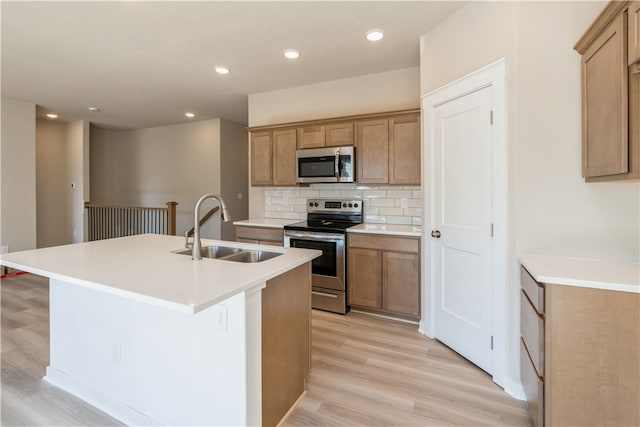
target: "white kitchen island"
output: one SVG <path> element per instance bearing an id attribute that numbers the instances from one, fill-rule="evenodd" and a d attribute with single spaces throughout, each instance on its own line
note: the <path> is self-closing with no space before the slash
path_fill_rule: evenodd
<path id="1" fill-rule="evenodd" d="M 304 390 L 304 381 L 310 364 L 310 261 L 321 253 L 316 251 L 203 240 L 203 245 L 221 244 L 249 249 L 260 248 L 284 254 L 262 262 L 246 263 L 206 258 L 195 263 L 190 256 L 172 252 L 183 248 L 184 238 L 148 234 L 7 254 L 0 258 L 0 264 L 48 277 L 50 281 L 50 358 L 45 380 L 72 393 L 129 425 L 256 425 L 277 423 Z"/>

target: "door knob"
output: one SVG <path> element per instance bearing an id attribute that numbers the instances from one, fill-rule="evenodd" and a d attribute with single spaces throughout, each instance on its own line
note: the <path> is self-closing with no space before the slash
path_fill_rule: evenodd
<path id="1" fill-rule="evenodd" d="M 441 236 L 441 232 L 438 230 L 434 230 L 431 232 L 431 236 L 435 238 L 440 238 Z"/>

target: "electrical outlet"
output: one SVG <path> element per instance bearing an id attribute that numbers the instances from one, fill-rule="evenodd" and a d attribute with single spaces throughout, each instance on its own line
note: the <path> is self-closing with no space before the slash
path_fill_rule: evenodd
<path id="1" fill-rule="evenodd" d="M 219 304 L 215 306 L 215 322 L 217 329 L 226 332 L 227 330 L 227 306 L 223 304 Z"/>
<path id="2" fill-rule="evenodd" d="M 8 253 L 8 245 L 2 245 L 4 246 L 0 246 L 0 254 Z"/>
<path id="3" fill-rule="evenodd" d="M 407 208 L 408 206 L 408 199 L 404 198 L 402 198 L 401 201 L 401 208 Z"/>
<path id="4" fill-rule="evenodd" d="M 237 193 L 237 198 L 238 200 L 242 200 L 243 198 L 243 193 Z"/>

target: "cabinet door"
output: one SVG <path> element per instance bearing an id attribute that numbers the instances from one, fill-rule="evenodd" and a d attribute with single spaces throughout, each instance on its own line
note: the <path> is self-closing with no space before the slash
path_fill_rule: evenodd
<path id="1" fill-rule="evenodd" d="M 383 278 L 383 309 L 399 313 L 408 314 L 414 316 L 419 316 L 420 303 L 419 299 L 419 258 L 417 254 L 412 254 L 389 252 L 382 252 Z"/>
<path id="2" fill-rule="evenodd" d="M 389 123 L 387 119 L 357 122 L 357 128 L 356 159 L 358 174 L 357 179 L 358 183 L 388 183 L 389 143 Z"/>
<path id="3" fill-rule="evenodd" d="M 297 149 L 316 148 L 320 148 L 325 146 L 325 126 L 308 126 L 306 127 L 301 127 L 297 129 L 297 138 L 298 136 L 297 145 Z"/>
<path id="4" fill-rule="evenodd" d="M 353 137 L 353 123 L 348 123 L 332 124 L 326 126 L 325 146 L 350 146 L 354 144 Z"/>
<path id="5" fill-rule="evenodd" d="M 272 135 L 270 131 L 265 132 L 259 132 L 251 134 L 251 184 L 255 186 L 263 186 L 272 184 L 272 166 L 273 162 L 272 157 Z"/>
<path id="6" fill-rule="evenodd" d="M 413 184 L 420 185 L 421 181 L 420 166 L 420 130 L 419 115 L 406 116 L 396 117 L 389 120 L 389 184 Z"/>
<path id="7" fill-rule="evenodd" d="M 593 177 L 625 173 L 628 169 L 628 98 L 627 57 L 627 14 L 620 14 L 586 50 L 582 57 L 582 78 L 583 140 L 582 155 L 583 177 Z"/>
<path id="8" fill-rule="evenodd" d="M 296 185 L 296 129 L 289 129 L 287 130 L 277 130 L 273 131 L 273 185 L 290 186 Z"/>
<path id="9" fill-rule="evenodd" d="M 381 284 L 381 252 L 376 250 L 363 249 L 357 248 L 348 248 L 348 290 L 349 304 L 354 305 L 371 308 L 381 308 L 382 295 Z"/>
<path id="10" fill-rule="evenodd" d="M 630 65 L 640 61 L 640 0 L 636 0 L 630 5 L 628 11 L 628 64 Z"/>

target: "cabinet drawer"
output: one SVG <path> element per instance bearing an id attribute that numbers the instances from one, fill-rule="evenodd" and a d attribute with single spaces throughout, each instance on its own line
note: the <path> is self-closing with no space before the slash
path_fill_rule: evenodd
<path id="1" fill-rule="evenodd" d="M 524 341 L 521 340 L 520 356 L 521 372 L 521 380 L 524 390 L 530 413 L 533 420 L 534 427 L 544 427 L 544 405 L 543 400 L 544 392 L 544 387 L 543 380 L 537 375 L 530 358 Z"/>
<path id="2" fill-rule="evenodd" d="M 521 335 L 529 352 L 529 355 L 537 372 L 540 377 L 544 377 L 544 319 L 540 316 L 531 303 L 523 290 L 521 293 Z"/>
<path id="3" fill-rule="evenodd" d="M 369 249 L 376 249 L 388 251 L 419 253 L 419 239 L 415 238 L 408 238 L 394 237 L 375 235 L 360 234 L 350 233 L 348 236 L 348 245 L 351 247 L 357 247 Z"/>
<path id="4" fill-rule="evenodd" d="M 529 273 L 522 265 L 521 268 L 521 284 L 522 288 L 537 311 L 542 314 L 545 312 L 544 301 L 544 286 L 538 283 Z"/>
<path id="5" fill-rule="evenodd" d="M 236 226 L 236 239 L 243 239 L 265 241 L 279 242 L 280 245 L 282 245 L 284 233 L 283 234 L 283 229 L 275 228 L 249 227 L 243 226 Z"/>

